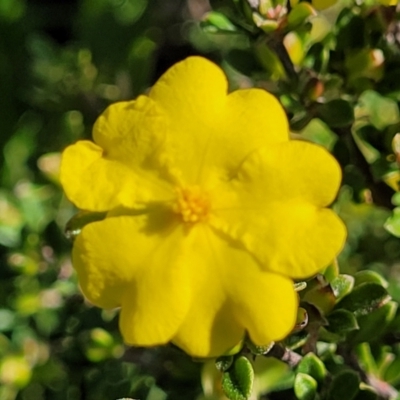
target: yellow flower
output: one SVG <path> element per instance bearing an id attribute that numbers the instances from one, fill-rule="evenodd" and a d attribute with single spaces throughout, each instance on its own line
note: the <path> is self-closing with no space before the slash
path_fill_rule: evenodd
<path id="1" fill-rule="evenodd" d="M 61 169 L 61 181 L 69 199 L 81 209 L 108 212 L 104 220 L 86 225 L 74 243 L 73 260 L 83 292 L 90 301 L 102 308 L 121 307 L 120 328 L 125 341 L 131 345 L 151 346 L 172 342 L 193 356 L 204 357 L 220 355 L 236 345 L 247 332 L 255 344 L 261 345 L 284 338 L 294 326 L 298 303 L 291 279 L 309 277 L 328 265 L 342 248 L 345 237 L 345 226 L 332 211 L 326 208 L 335 198 L 341 179 L 340 168 L 332 156 L 322 148 L 305 142 L 289 140 L 287 117 L 275 97 L 261 89 L 239 90 L 227 95 L 227 81 L 222 71 L 211 62 L 199 57 L 192 57 L 175 65 L 161 77 L 147 96 L 141 96 L 135 101 L 115 103 L 96 120 L 93 131 L 94 142 L 80 141 L 64 150 Z"/>

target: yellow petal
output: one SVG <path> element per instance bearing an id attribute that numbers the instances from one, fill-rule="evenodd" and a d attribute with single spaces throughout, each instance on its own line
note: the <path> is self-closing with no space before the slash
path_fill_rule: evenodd
<path id="1" fill-rule="evenodd" d="M 117 161 L 109 160 L 103 157 L 103 149 L 91 142 L 87 141 L 80 141 L 75 144 L 70 146 L 63 151 L 60 179 L 67 196 L 73 203 L 82 209 L 94 211 L 107 211 L 119 205 L 133 206 L 135 203 L 135 194 L 136 182 L 134 173 L 127 167 Z"/>
<path id="2" fill-rule="evenodd" d="M 176 223 L 161 209 L 147 215 L 132 217 L 127 216 L 108 218 L 102 221 L 87 225 L 75 241 L 73 252 L 73 263 L 83 292 L 88 299 L 96 305 L 105 308 L 121 307 L 120 328 L 125 341 L 130 344 L 139 345 L 156 345 L 168 342 L 176 332 L 188 309 L 190 302 L 190 286 L 186 277 L 186 265 L 179 262 L 183 233 L 183 229 L 177 229 Z"/>
<path id="3" fill-rule="evenodd" d="M 219 67 L 204 58 L 191 57 L 175 65 L 162 76 L 152 89 L 149 95 L 164 110 L 170 121 L 170 132 L 169 141 L 175 164 L 183 172 L 187 184 L 198 184 L 206 189 L 221 180 L 230 179 L 246 156 L 255 149 L 270 144 L 289 140 L 287 119 L 283 110 L 276 98 L 261 89 L 239 90 L 227 96 L 227 83 L 225 75 Z"/>
<path id="4" fill-rule="evenodd" d="M 187 263 L 192 277 L 193 301 L 190 309 L 173 342 L 189 354 L 199 357 L 211 357 L 223 354 L 238 343 L 247 331 L 254 342 L 261 345 L 284 338 L 293 328 L 295 321 L 297 302 L 292 282 L 288 279 L 278 275 L 262 271 L 252 256 L 226 237 L 221 237 L 206 225 L 197 224 L 191 231 L 192 248 L 188 255 Z"/>
<path id="5" fill-rule="evenodd" d="M 165 155 L 165 140 L 168 121 L 152 100 L 142 95 L 136 101 L 128 102 L 122 102 L 111 105 L 98 119 L 94 125 L 93 134 L 96 144 L 86 141 L 81 141 L 67 148 L 63 154 L 61 166 L 61 182 L 68 198 L 79 208 L 94 211 L 106 211 L 118 206 L 139 207 L 141 203 L 151 201 L 165 201 L 172 198 L 172 192 L 168 170 L 168 161 Z"/>
<path id="6" fill-rule="evenodd" d="M 232 296 L 235 300 L 235 314 L 238 320 L 246 329 L 253 343 L 260 346 L 268 344 L 273 341 L 283 340 L 290 332 L 294 326 L 296 318 L 296 312 L 298 303 L 293 284 L 291 280 L 281 275 L 273 273 L 249 270 L 244 273 L 242 271 L 232 283 Z"/>
<path id="7" fill-rule="evenodd" d="M 236 178 L 224 186 L 215 189 L 212 194 L 213 214 L 218 218 L 211 220 L 215 227 L 231 237 L 240 241 L 262 263 L 264 270 L 277 272 L 293 278 L 304 278 L 309 277 L 328 265 L 341 250 L 345 241 L 346 231 L 343 222 L 330 210 L 321 208 L 332 202 L 339 188 L 341 174 L 338 164 L 328 152 L 320 147 L 306 142 L 294 141 L 288 143 L 278 144 L 255 153 L 246 160 Z"/>

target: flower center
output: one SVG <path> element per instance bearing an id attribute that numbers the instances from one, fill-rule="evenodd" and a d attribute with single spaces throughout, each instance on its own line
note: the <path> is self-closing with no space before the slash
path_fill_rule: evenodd
<path id="1" fill-rule="evenodd" d="M 173 211 L 176 213 L 181 215 L 184 222 L 194 223 L 200 221 L 204 221 L 207 217 L 209 213 L 210 207 L 210 202 L 208 197 L 206 193 L 202 192 L 197 186 L 192 186 L 194 187 L 178 188 L 176 189 L 177 195 L 177 199 L 173 206 Z"/>

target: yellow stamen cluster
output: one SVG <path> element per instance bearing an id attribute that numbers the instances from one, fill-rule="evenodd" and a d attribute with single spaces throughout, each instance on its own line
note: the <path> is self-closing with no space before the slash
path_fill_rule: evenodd
<path id="1" fill-rule="evenodd" d="M 173 207 L 174 212 L 181 215 L 184 222 L 194 223 L 199 221 L 203 221 L 207 218 L 210 208 L 210 204 L 208 196 L 203 192 L 196 186 L 195 187 L 177 188 L 177 198 L 175 203 Z"/>

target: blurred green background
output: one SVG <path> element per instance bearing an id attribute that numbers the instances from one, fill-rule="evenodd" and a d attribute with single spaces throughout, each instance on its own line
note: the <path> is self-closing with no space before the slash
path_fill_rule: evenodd
<path id="1" fill-rule="evenodd" d="M 117 311 L 103 311 L 86 303 L 79 291 L 70 260 L 71 244 L 65 236 L 65 225 L 76 211 L 63 195 L 57 179 L 60 151 L 69 144 L 81 138 L 90 138 L 92 123 L 107 105 L 118 100 L 131 99 L 143 92 L 172 64 L 190 55 L 201 54 L 224 66 L 233 88 L 251 86 L 262 70 L 264 82 L 261 86 L 282 92 L 281 100 L 289 99 L 276 85 L 276 73 L 245 56 L 250 47 L 247 35 L 214 34 L 200 29 L 199 22 L 210 8 L 207 0 L 28 0 L 0 0 L 0 207 L 0 400 L 112 400 L 128 396 L 142 400 L 193 399 L 202 397 L 201 365 L 173 347 L 150 349 L 134 349 L 123 346 L 119 332 Z M 343 141 L 318 118 L 303 124 L 300 117 L 302 136 L 332 149 L 344 168 L 345 184 L 334 207 L 349 227 L 349 240 L 339 260 L 343 272 L 354 273 L 361 269 L 370 269 L 384 275 L 389 280 L 389 292 L 396 301 L 400 301 L 400 241 L 383 228 L 391 210 L 375 206 L 368 201 L 367 184 L 344 147 Z M 390 121 L 380 126 L 380 115 L 375 115 L 375 128 L 364 129 L 371 141 L 379 134 L 375 147 L 385 156 L 391 152 L 391 140 L 399 123 L 397 95 L 392 95 L 393 111 Z M 342 46 L 352 46 L 355 38 L 345 29 L 357 19 L 348 17 L 338 32 L 352 43 L 341 40 Z M 202 374 L 206 399 L 217 399 L 209 387 L 213 371 Z M 373 92 L 364 96 L 359 112 L 373 113 L 367 106 L 377 102 Z M 310 48 L 306 64 L 314 53 L 323 54 L 323 45 L 317 43 Z M 289 386 L 294 377 L 284 369 L 281 389 Z M 292 399 L 288 393 L 270 393 L 268 399 Z M 365 90 L 351 84 L 344 89 L 357 95 Z M 290 99 L 286 105 L 291 117 L 299 115 Z M 391 63 L 398 66 L 398 50 Z M 386 82 L 383 78 L 379 91 L 385 91 Z M 338 65 L 333 53 L 332 66 Z M 387 172 L 387 162 L 381 171 Z"/>

